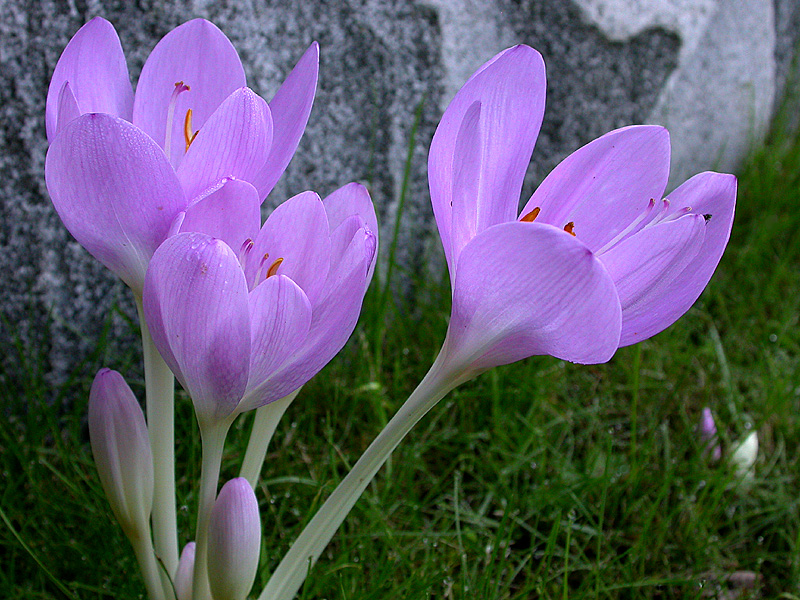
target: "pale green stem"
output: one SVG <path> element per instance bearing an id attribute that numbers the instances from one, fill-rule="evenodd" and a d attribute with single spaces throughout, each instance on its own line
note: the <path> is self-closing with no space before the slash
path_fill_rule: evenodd
<path id="1" fill-rule="evenodd" d="M 163 563 L 170 577 L 174 576 L 178 563 L 178 544 L 175 481 L 174 432 L 174 376 L 160 355 L 154 344 L 145 320 L 141 297 L 134 293 L 140 320 L 143 350 L 146 393 L 146 414 L 150 441 L 154 462 L 154 499 L 152 517 L 153 537 L 155 552 Z M 171 586 L 165 577 L 165 588 L 168 597 L 171 593 Z"/>
<path id="2" fill-rule="evenodd" d="M 171 595 L 165 595 L 160 569 L 157 563 L 150 535 L 149 525 L 145 522 L 136 534 L 128 536 L 133 548 L 142 573 L 146 588 L 149 600 L 164 600 L 173 596 Z"/>
<path id="3" fill-rule="evenodd" d="M 473 374 L 454 377 L 451 370 L 443 371 L 440 355 L 429 372 L 408 399 L 371 444 L 301 533 L 275 571 L 258 600 L 291 600 L 299 589 L 307 574 L 355 503 L 392 452 L 416 423 L 443 397 L 456 386 L 471 378 Z"/>
<path id="4" fill-rule="evenodd" d="M 222 422 L 211 424 L 200 424 L 202 443 L 202 460 L 199 499 L 195 540 L 196 544 L 193 576 L 192 595 L 193 600 L 210 600 L 211 596 L 207 572 L 208 526 L 211 512 L 216 498 L 225 439 L 234 417 L 231 417 Z"/>
<path id="5" fill-rule="evenodd" d="M 252 428 L 247 448 L 239 476 L 247 479 L 251 486 L 255 489 L 265 458 L 268 446 L 279 422 L 288 407 L 298 394 L 301 388 L 298 389 L 281 399 L 256 409 Z"/>

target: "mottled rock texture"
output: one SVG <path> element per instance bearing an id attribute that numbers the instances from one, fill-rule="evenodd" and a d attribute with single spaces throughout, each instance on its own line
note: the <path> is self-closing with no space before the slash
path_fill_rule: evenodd
<path id="1" fill-rule="evenodd" d="M 766 127 L 791 63 L 800 19 L 798 0 L 439 0 L 243 1 L 3 0 L 0 21 L 0 253 L 4 276 L 0 280 L 0 391 L 11 396 L 26 376 L 54 384 L 70 376 L 88 376 L 100 361 L 118 369 L 115 359 L 123 345 L 137 343 L 130 322 L 137 318 L 128 290 L 69 237 L 53 211 L 44 184 L 44 102 L 49 78 L 64 45 L 85 21 L 100 14 L 115 23 L 135 81 L 151 48 L 169 30 L 192 17 L 210 18 L 228 35 L 241 54 L 250 86 L 268 99 L 312 39 L 321 42 L 320 83 L 314 110 L 295 159 L 268 201 L 269 207 L 309 187 L 324 195 L 352 179 L 368 183 L 381 220 L 385 255 L 395 214 L 415 115 L 421 106 L 420 121 L 411 151 L 410 178 L 398 252 L 405 273 L 439 273 L 443 267 L 427 195 L 426 151 L 442 109 L 473 69 L 502 48 L 521 42 L 535 46 L 545 57 L 548 77 L 547 112 L 523 194 L 527 194 L 561 158 L 585 142 L 613 128 L 631 123 L 658 122 L 669 125 L 673 135 L 675 182 L 705 168 L 732 169 Z M 85 360 L 103 335 L 110 341 L 106 355 Z"/>

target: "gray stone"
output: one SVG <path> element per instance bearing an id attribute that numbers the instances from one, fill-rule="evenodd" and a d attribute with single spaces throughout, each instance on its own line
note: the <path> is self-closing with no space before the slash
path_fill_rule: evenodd
<path id="1" fill-rule="evenodd" d="M 381 220 L 385 256 L 397 205 L 415 112 L 421 106 L 420 125 L 412 147 L 410 179 L 398 253 L 407 290 L 415 279 L 444 269 L 430 209 L 426 177 L 427 148 L 443 108 L 472 71 L 499 50 L 521 41 L 537 48 L 546 60 L 548 79 L 547 112 L 523 193 L 526 197 L 557 162 L 580 145 L 613 128 L 636 122 L 663 122 L 672 130 L 674 183 L 707 168 L 731 170 L 764 131 L 789 70 L 800 21 L 798 0 L 560 0 L 549 2 L 523 0 L 343 0 L 339 2 L 220 1 L 0 0 L 0 208 L 0 245 L 4 277 L 0 278 L 0 390 L 11 397 L 25 381 L 63 382 L 68 376 L 91 377 L 101 363 L 114 367 L 136 342 L 134 309 L 127 289 L 72 240 L 54 213 L 44 185 L 44 103 L 49 77 L 66 42 L 87 19 L 100 14 L 115 23 L 135 81 L 154 43 L 172 28 L 197 15 L 211 19 L 228 35 L 241 54 L 250 86 L 268 99 L 310 42 L 318 39 L 322 48 L 319 91 L 310 122 L 295 159 L 267 202 L 269 207 L 309 187 L 325 195 L 351 179 L 368 183 Z M 91 354 L 103 335 L 109 341 L 104 355 Z"/>

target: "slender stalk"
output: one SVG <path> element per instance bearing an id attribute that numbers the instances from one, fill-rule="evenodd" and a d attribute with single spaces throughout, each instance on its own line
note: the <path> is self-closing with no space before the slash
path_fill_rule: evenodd
<path id="1" fill-rule="evenodd" d="M 247 479 L 251 487 L 255 489 L 265 458 L 269 444 L 279 422 L 288 407 L 298 394 L 301 388 L 298 389 L 281 399 L 256 409 L 251 433 L 239 476 Z"/>
<path id="2" fill-rule="evenodd" d="M 200 424 L 202 443 L 202 459 L 199 500 L 197 519 L 195 555 L 193 578 L 193 600 L 210 600 L 211 596 L 207 572 L 208 526 L 211 512 L 216 498 L 225 439 L 233 417 L 212 425 Z"/>
<path id="3" fill-rule="evenodd" d="M 149 600 L 164 600 L 172 597 L 172 595 L 166 596 L 159 567 L 158 567 L 150 535 L 149 527 L 145 525 L 137 534 L 129 536 L 131 542 L 144 580 Z"/>
<path id="4" fill-rule="evenodd" d="M 472 377 L 465 375 L 455 378 L 441 368 L 441 362 L 438 358 L 426 376 L 408 399 L 366 450 L 351 470 L 325 502 L 301 533 L 275 571 L 258 600 L 290 600 L 298 591 L 308 572 L 364 490 L 393 451 L 415 424 L 443 397 L 456 386 Z"/>
<path id="5" fill-rule="evenodd" d="M 154 475 L 155 481 L 152 520 L 154 546 L 156 555 L 161 559 L 170 577 L 174 576 L 178 563 L 178 544 L 175 481 L 174 432 L 174 376 L 156 349 L 145 320 L 141 297 L 135 294 L 141 329 L 143 350 L 146 393 L 146 412 L 150 442 L 154 461 Z M 169 582 L 165 580 L 165 588 L 172 590 Z"/>

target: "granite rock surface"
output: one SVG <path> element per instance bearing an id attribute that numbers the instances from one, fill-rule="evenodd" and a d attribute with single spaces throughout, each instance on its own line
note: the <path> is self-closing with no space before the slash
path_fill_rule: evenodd
<path id="1" fill-rule="evenodd" d="M 608 130 L 631 123 L 658 122 L 671 128 L 673 147 L 673 185 L 702 169 L 732 170 L 764 132 L 787 77 L 800 25 L 799 0 L 452 0 L 348 0 L 287 3 L 276 0 L 139 0 L 134 2 L 106 0 L 4 0 L 0 20 L 0 253 L 4 275 L 0 281 L 0 393 L 12 394 L 27 377 L 55 384 L 71 376 L 89 378 L 100 363 L 120 369 L 113 359 L 129 344 L 135 344 L 136 313 L 128 290 L 69 236 L 52 208 L 44 184 L 44 104 L 49 78 L 66 43 L 85 21 L 100 14 L 117 27 L 135 81 L 150 50 L 172 27 L 197 16 L 211 19 L 229 36 L 242 58 L 250 87 L 269 99 L 312 39 L 321 44 L 320 83 L 309 125 L 295 158 L 267 202 L 267 208 L 307 188 L 325 195 L 350 180 L 368 184 L 380 219 L 386 255 L 408 155 L 411 159 L 405 208 L 400 230 L 398 257 L 408 293 L 413 293 L 413 273 L 438 275 L 444 267 L 430 209 L 426 177 L 427 149 L 443 108 L 472 71 L 496 52 L 515 43 L 528 43 L 544 54 L 548 78 L 547 112 L 522 195 L 527 197 L 549 170 L 571 151 Z M 107 340 L 105 355 L 92 354 L 102 336 Z M 418 113 L 420 123 L 412 140 L 410 131 Z"/>

